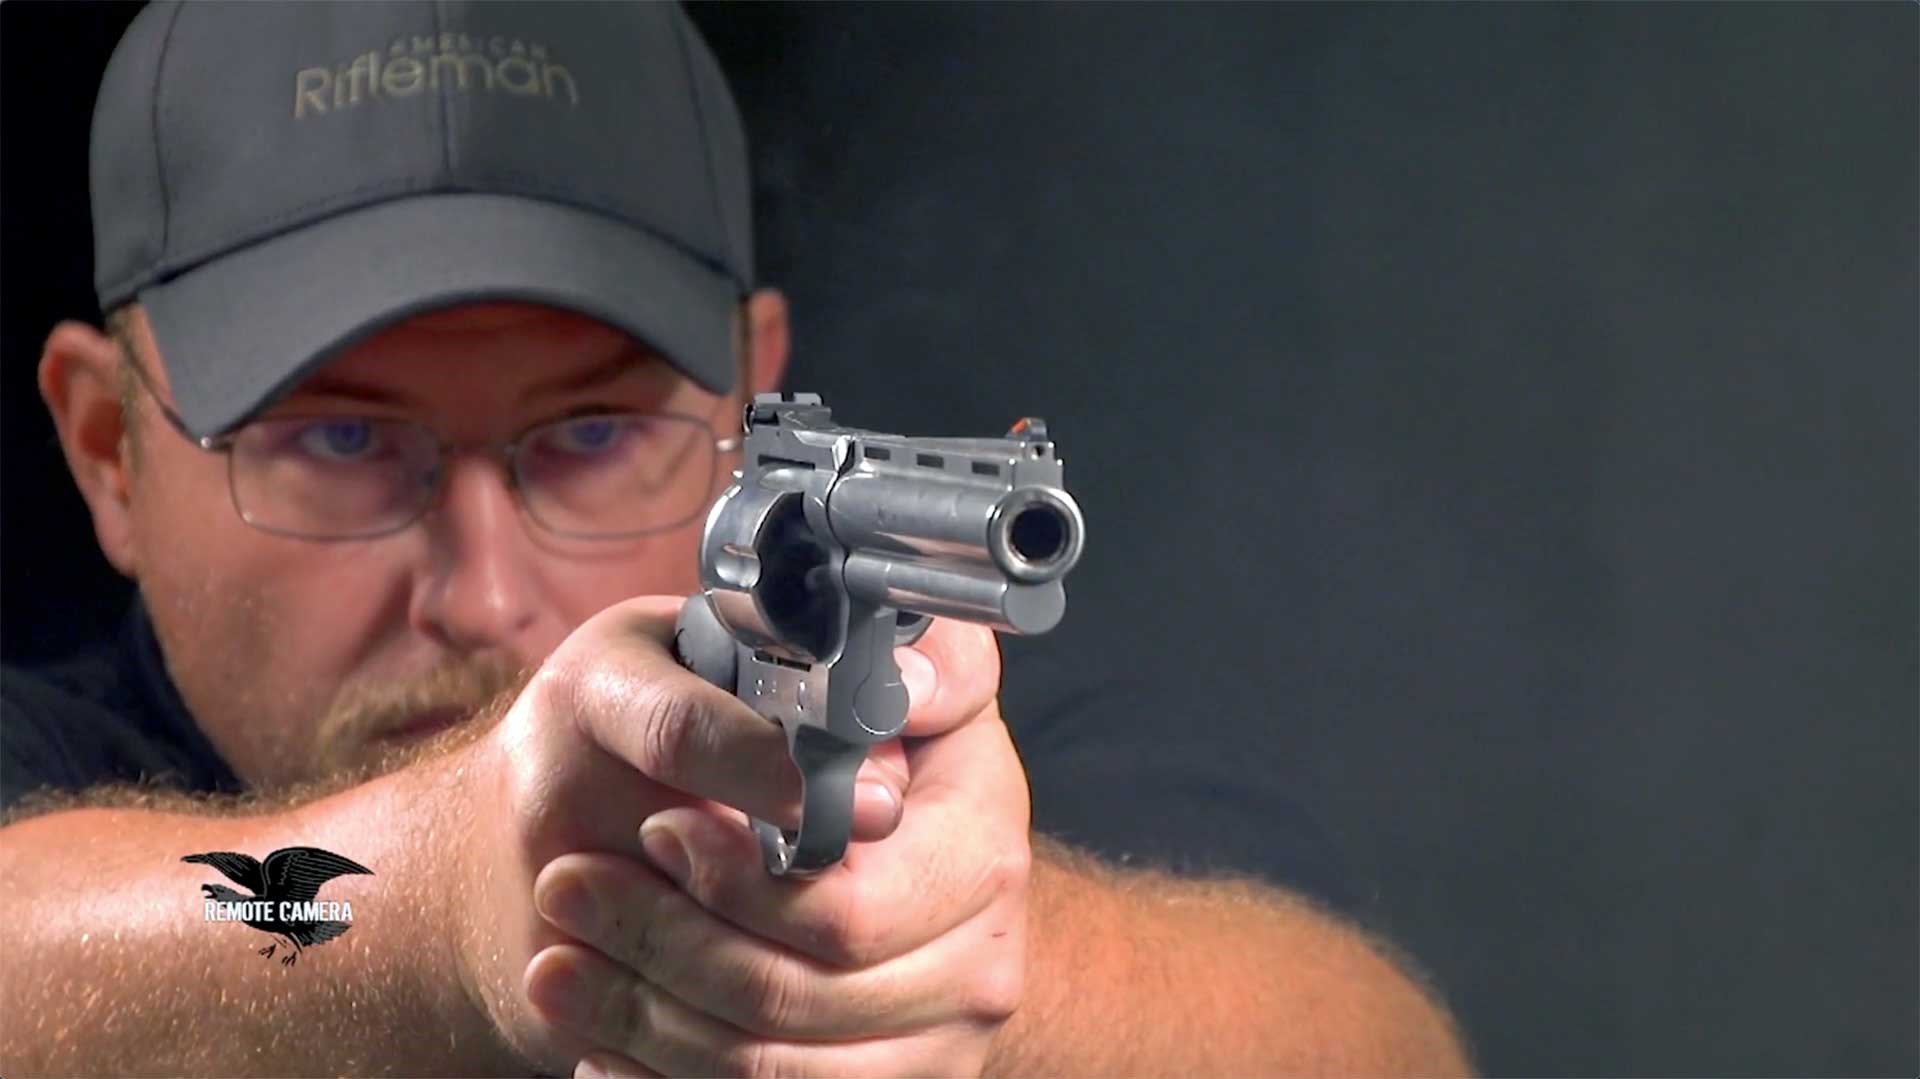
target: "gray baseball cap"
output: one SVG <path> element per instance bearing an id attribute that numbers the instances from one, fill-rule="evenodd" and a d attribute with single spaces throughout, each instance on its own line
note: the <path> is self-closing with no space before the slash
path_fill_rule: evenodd
<path id="1" fill-rule="evenodd" d="M 104 312 L 132 300 L 143 304 L 166 363 L 179 413 L 198 436 L 236 427 L 344 348 L 409 315 L 457 303 L 509 299 L 547 304 L 597 318 L 644 341 L 707 390 L 731 389 L 736 312 L 753 279 L 746 141 L 735 104 L 713 57 L 676 3 L 437 2 L 155 3 L 139 14 L 119 45 L 102 80 L 90 141 L 97 294 Z"/>

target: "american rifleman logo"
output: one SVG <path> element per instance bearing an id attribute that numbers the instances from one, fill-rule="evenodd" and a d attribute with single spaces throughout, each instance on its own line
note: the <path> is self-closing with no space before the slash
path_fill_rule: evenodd
<path id="1" fill-rule="evenodd" d="M 256 953 L 270 958 L 282 942 L 288 947 L 280 962 L 291 968 L 305 949 L 340 937 L 350 928 L 353 917 L 351 902 L 318 901 L 319 887 L 337 876 L 355 874 L 372 875 L 372 871 L 352 860 L 317 847 L 300 846 L 275 850 L 263 862 L 239 852 L 211 852 L 184 856 L 181 861 L 209 865 L 253 894 L 245 894 L 220 884 L 203 883 L 204 915 L 207 922 L 239 922 L 267 933 L 276 940 Z"/>
<path id="2" fill-rule="evenodd" d="M 305 68 L 295 72 L 293 119 L 299 120 L 386 101 L 395 101 L 426 92 L 505 94 L 579 107 L 582 94 L 570 70 L 552 59 L 546 44 L 509 36 L 449 31 L 433 34 L 395 36 L 385 48 L 371 47 L 348 60 Z"/>

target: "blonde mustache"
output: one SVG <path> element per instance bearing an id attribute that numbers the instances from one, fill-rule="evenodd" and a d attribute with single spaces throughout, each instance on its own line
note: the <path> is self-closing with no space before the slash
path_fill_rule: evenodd
<path id="1" fill-rule="evenodd" d="M 367 767 L 370 752 L 375 775 L 467 742 L 495 725 L 534 671 L 499 660 L 454 657 L 415 677 L 351 683 L 337 694 L 319 725 L 316 748 L 326 773 Z M 470 720 L 412 745 L 382 744 L 381 736 L 395 732 L 423 714 L 437 712 L 455 715 Z"/>

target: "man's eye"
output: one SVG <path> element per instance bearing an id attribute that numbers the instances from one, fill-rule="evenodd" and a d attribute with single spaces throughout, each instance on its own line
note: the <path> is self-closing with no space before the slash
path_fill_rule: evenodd
<path id="1" fill-rule="evenodd" d="M 627 427 L 626 421 L 616 417 L 585 417 L 558 425 L 547 440 L 551 448 L 566 453 L 581 455 L 595 455 L 607 452 L 618 444 Z"/>
<path id="2" fill-rule="evenodd" d="M 370 456 L 377 447 L 373 424 L 364 420 L 327 420 L 311 424 L 301 431 L 297 440 L 302 451 L 317 458 L 340 461 L 360 460 Z"/>

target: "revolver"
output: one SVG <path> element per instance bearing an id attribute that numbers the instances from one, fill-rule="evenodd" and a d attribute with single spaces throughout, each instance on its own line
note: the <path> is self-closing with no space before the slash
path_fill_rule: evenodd
<path id="1" fill-rule="evenodd" d="M 746 408 L 742 468 L 708 513 L 700 547 L 701 594 L 687 601 L 676 625 L 675 650 L 683 664 L 782 726 L 803 785 L 802 816 L 797 832 L 753 820 L 768 872 L 805 878 L 840 861 L 850 837 L 855 776 L 871 745 L 897 735 L 905 724 L 909 701 L 892 649 L 919 639 L 935 616 L 961 619 L 1024 635 L 1052 629 L 1066 612 L 1063 579 L 1081 557 L 1086 529 L 1080 507 L 1062 485 L 1062 467 L 1042 419 L 1021 419 L 1004 438 L 950 439 L 916 438 L 836 426 L 818 394 L 758 394 Z"/>

